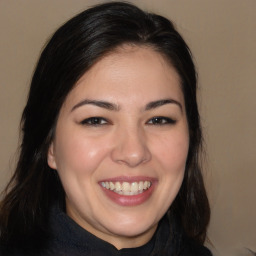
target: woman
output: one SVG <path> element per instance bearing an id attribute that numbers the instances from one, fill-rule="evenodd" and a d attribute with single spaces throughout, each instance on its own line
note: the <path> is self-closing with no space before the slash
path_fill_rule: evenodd
<path id="1" fill-rule="evenodd" d="M 23 137 L 19 159 L 15 173 L 9 184 L 1 204 L 0 217 L 1 239 L 1 255 L 182 255 L 212 255 L 203 245 L 210 214 L 209 206 L 202 178 L 199 161 L 202 137 L 196 98 L 196 73 L 189 49 L 170 21 L 158 15 L 146 13 L 131 4 L 115 2 L 96 6 L 81 13 L 59 28 L 50 40 L 41 55 L 32 80 L 28 100 L 22 116 L 22 125 Z"/>

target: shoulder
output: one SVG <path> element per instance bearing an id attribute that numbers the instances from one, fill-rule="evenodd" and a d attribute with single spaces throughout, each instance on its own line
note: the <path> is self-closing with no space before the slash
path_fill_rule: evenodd
<path id="1" fill-rule="evenodd" d="M 32 239 L 26 239 L 22 240 L 22 244 L 21 242 L 14 241 L 10 241 L 7 243 L 0 243 L 0 256 L 33 256 L 46 255 L 42 253 L 45 251 L 44 250 L 42 246 L 43 245 L 45 245 L 45 240 L 41 239 L 34 239 L 30 238 Z"/>
<path id="2" fill-rule="evenodd" d="M 1 246 L 0 249 L 0 256 L 25 256 L 25 254 L 21 251 L 16 250 L 6 247 Z"/>
<path id="3" fill-rule="evenodd" d="M 28 250 L 20 249 L 22 248 L 6 247 L 0 247 L 0 256 L 33 256 L 38 255 L 40 254 L 35 254 L 35 253 Z"/>
<path id="4" fill-rule="evenodd" d="M 182 249 L 181 256 L 212 256 L 212 254 L 210 250 L 206 247 L 202 245 L 187 237 L 184 240 L 184 245 L 183 243 Z"/>

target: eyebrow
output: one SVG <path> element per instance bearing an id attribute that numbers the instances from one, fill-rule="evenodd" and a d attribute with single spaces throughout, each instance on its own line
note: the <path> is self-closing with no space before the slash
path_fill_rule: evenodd
<path id="1" fill-rule="evenodd" d="M 117 111 L 119 110 L 119 106 L 113 103 L 108 102 L 99 100 L 92 100 L 86 99 L 73 106 L 73 109 L 72 107 L 71 112 L 78 108 L 79 107 L 83 106 L 84 105 L 94 105 L 99 107 L 104 108 L 108 110 Z"/>
<path id="2" fill-rule="evenodd" d="M 85 99 L 83 100 L 72 107 L 71 112 L 80 107 L 84 105 L 92 105 L 109 110 L 114 111 L 119 111 L 120 109 L 120 107 L 116 104 L 104 101 L 98 100 L 93 100 Z M 167 104 L 176 104 L 181 110 L 182 111 L 183 109 L 181 103 L 173 99 L 163 99 L 159 100 L 150 102 L 145 106 L 144 110 L 147 111 L 154 109 Z"/>
<path id="3" fill-rule="evenodd" d="M 146 111 L 154 109 L 167 104 L 176 104 L 181 110 L 182 111 L 183 111 L 182 104 L 179 102 L 173 99 L 161 99 L 163 100 L 159 100 L 151 102 L 148 103 L 145 108 Z"/>

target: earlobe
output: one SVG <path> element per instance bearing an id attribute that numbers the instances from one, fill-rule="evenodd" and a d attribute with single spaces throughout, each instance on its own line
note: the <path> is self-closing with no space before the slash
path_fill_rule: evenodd
<path id="1" fill-rule="evenodd" d="M 48 151 L 47 160 L 49 167 L 53 169 L 57 169 L 57 166 L 55 158 L 54 146 L 53 142 L 52 142 L 49 147 Z"/>

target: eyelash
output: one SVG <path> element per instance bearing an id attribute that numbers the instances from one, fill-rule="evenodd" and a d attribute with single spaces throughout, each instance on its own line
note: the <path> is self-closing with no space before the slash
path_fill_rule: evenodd
<path id="1" fill-rule="evenodd" d="M 147 124 L 154 125 L 160 125 L 158 126 L 167 125 L 171 125 L 176 123 L 176 120 L 166 117 L 161 116 L 157 116 L 152 118 L 147 122 Z"/>
<path id="2" fill-rule="evenodd" d="M 104 118 L 100 117 L 91 117 L 86 119 L 85 119 L 79 123 L 83 124 L 81 125 L 94 126 L 100 126 L 109 124 L 109 121 Z"/>
<path id="3" fill-rule="evenodd" d="M 145 124 L 153 125 L 157 125 L 159 126 L 166 125 L 171 125 L 176 123 L 176 120 L 166 117 L 161 116 L 157 116 L 152 118 Z M 86 119 L 85 119 L 79 123 L 83 124 L 81 125 L 94 126 L 100 126 L 110 124 L 110 123 L 107 119 L 100 117 L 91 117 Z"/>

